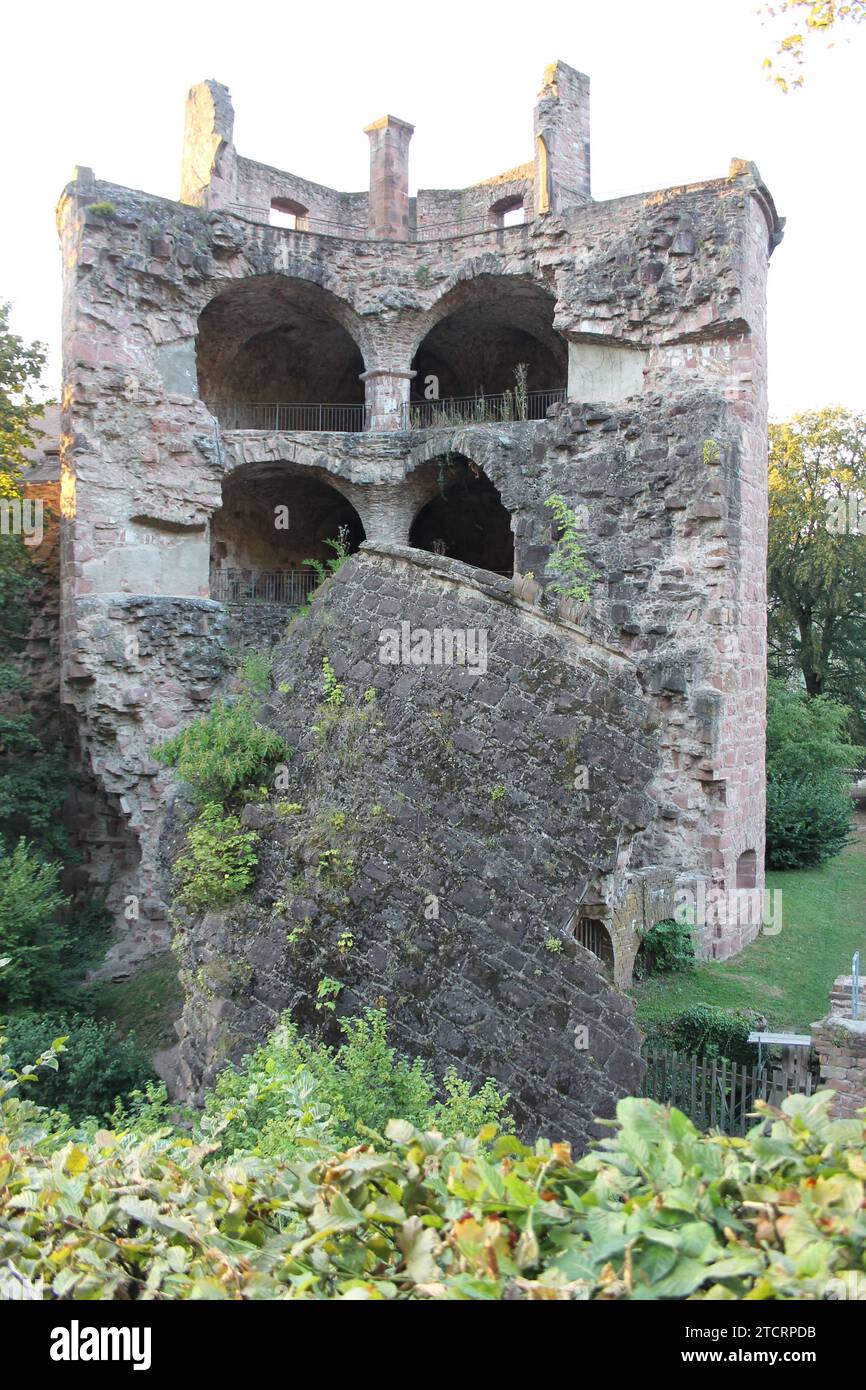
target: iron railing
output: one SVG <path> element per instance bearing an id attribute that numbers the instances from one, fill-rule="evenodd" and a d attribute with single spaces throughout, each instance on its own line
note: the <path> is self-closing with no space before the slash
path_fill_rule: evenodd
<path id="1" fill-rule="evenodd" d="M 236 203 L 228 205 L 228 211 L 260 224 L 274 226 L 283 231 L 307 233 L 361 240 L 375 240 L 367 226 L 311 216 L 297 216 L 294 226 L 270 222 L 270 208 Z M 423 223 L 409 230 L 408 240 L 418 242 L 446 239 L 492 231 L 511 230 L 512 226 L 525 226 L 525 223 L 504 224 L 491 223 L 484 215 L 466 219 L 455 219 L 440 223 Z"/>
<path id="2" fill-rule="evenodd" d="M 258 572 L 246 569 L 229 568 L 211 571 L 210 580 L 210 598 L 218 602 L 247 604 L 252 603 L 273 604 L 296 608 L 303 605 L 321 581 L 316 571 L 306 568 L 292 571 Z"/>
<path id="3" fill-rule="evenodd" d="M 307 216 L 297 216 L 294 227 L 278 223 L 270 224 L 270 209 L 243 204 L 230 204 L 229 211 L 261 224 L 272 225 L 281 230 L 303 232 L 353 239 L 369 239 L 368 227 L 358 224 L 343 222 L 339 220 Z"/>
<path id="4" fill-rule="evenodd" d="M 565 401 L 565 389 L 521 392 L 508 391 L 499 394 L 410 402 L 402 407 L 402 429 L 419 429 L 458 425 L 511 423 L 544 419 L 550 407 Z"/>
<path id="5" fill-rule="evenodd" d="M 527 226 L 529 220 L 507 224 L 490 221 L 482 216 L 466 219 L 456 219 L 442 223 L 422 223 L 416 226 L 411 237 L 417 242 L 423 242 L 498 231 L 508 231 L 515 227 Z"/>
<path id="6" fill-rule="evenodd" d="M 365 428 L 366 413 L 364 404 L 296 403 L 249 403 L 207 402 L 208 409 L 215 415 L 223 429 L 293 432 L 362 432 Z"/>

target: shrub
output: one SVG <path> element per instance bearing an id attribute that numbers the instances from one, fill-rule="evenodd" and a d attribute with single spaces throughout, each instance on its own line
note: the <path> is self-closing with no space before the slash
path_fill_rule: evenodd
<path id="1" fill-rule="evenodd" d="M 216 803 L 209 803 L 204 806 L 187 834 L 185 849 L 175 863 L 175 872 L 180 885 L 179 899 L 194 912 L 225 905 L 241 894 L 252 883 L 257 862 L 256 846 L 259 838 L 255 831 L 243 829 L 239 818 Z"/>
<path id="2" fill-rule="evenodd" d="M 262 699 L 269 693 L 271 685 L 273 658 L 269 652 L 249 651 L 241 658 L 237 666 L 237 675 L 243 690 L 252 699 Z"/>
<path id="3" fill-rule="evenodd" d="M 271 768 L 291 753 L 280 735 L 256 723 L 255 707 L 247 698 L 231 706 L 220 700 L 216 701 L 209 712 L 152 752 L 158 761 L 175 768 L 180 779 L 189 786 L 196 800 L 202 803 L 218 802 L 224 804 L 247 788 L 266 781 Z"/>
<path id="4" fill-rule="evenodd" d="M 635 962 L 634 978 L 639 979 L 654 975 L 693 970 L 695 961 L 694 943 L 689 925 L 672 919 L 664 919 L 655 924 L 643 937 L 641 947 Z"/>
<path id="5" fill-rule="evenodd" d="M 0 955 L 9 958 L 10 963 L 0 976 L 0 1007 L 13 1007 L 44 1002 L 57 989 L 60 979 L 60 954 L 67 941 L 67 932 L 57 916 L 69 901 L 58 888 L 61 865 L 44 863 L 22 838 L 11 853 L 7 853 L 0 842 Z"/>
<path id="6" fill-rule="evenodd" d="M 240 1155 L 226 1168 L 171 1132 L 133 1143 L 104 1132 L 47 1154 L 32 1143 L 12 1142 L 4 1155 L 0 1210 L 0 1265 L 13 1261 L 19 1278 L 44 1281 L 45 1296 L 57 1299 L 384 1300 L 811 1300 L 857 1296 L 866 1234 L 866 1145 L 862 1120 L 830 1120 L 830 1092 L 788 1097 L 779 1112 L 762 1105 L 760 1119 L 743 1140 L 699 1133 L 684 1115 L 642 1098 L 620 1100 L 614 1133 L 576 1161 L 568 1144 L 539 1141 L 531 1150 L 509 1136 L 490 1147 L 476 1140 L 450 1139 L 395 1120 L 380 1145 L 288 1163 Z"/>
<path id="7" fill-rule="evenodd" d="M 442 1100 L 433 1074 L 420 1059 L 409 1060 L 388 1043 L 386 1014 L 380 1010 L 369 1010 L 361 1017 L 340 1020 L 345 1042 L 336 1049 L 302 1038 L 287 1015 L 267 1042 L 236 1068 L 230 1067 L 221 1072 L 205 1105 L 210 1127 L 227 1120 L 222 1142 L 229 1149 L 250 1149 L 266 1155 L 287 1157 L 314 1139 L 333 1145 L 358 1141 L 371 1131 L 381 1135 L 389 1119 L 398 1116 L 451 1133 L 464 1125 L 476 1130 L 488 1122 L 505 1123 L 506 1099 L 490 1080 L 476 1093 L 450 1071 L 445 1079 Z"/>
<path id="8" fill-rule="evenodd" d="M 769 868 L 788 869 L 817 865 L 839 853 L 850 838 L 853 815 L 853 803 L 849 795 L 839 787 L 837 778 L 826 774 L 811 777 L 808 781 L 794 780 L 787 777 L 775 777 L 768 780 L 766 811 L 766 861 Z"/>
<path id="9" fill-rule="evenodd" d="M 558 528 L 559 536 L 548 562 L 547 569 L 554 578 L 549 587 L 552 593 L 586 603 L 590 598 L 590 585 L 599 577 L 593 572 L 585 554 L 577 516 L 574 510 L 560 494 L 554 494 L 547 498 L 544 505 L 552 510 Z"/>
<path id="10" fill-rule="evenodd" d="M 757 1015 L 727 1009 L 712 1005 L 697 1004 L 666 1020 L 658 1026 L 656 1035 L 675 1050 L 686 1054 L 728 1058 L 739 1062 L 750 1063 L 756 1061 L 756 1048 L 746 1040 L 754 1028 Z"/>
<path id="11" fill-rule="evenodd" d="M 791 690 L 783 681 L 771 678 L 768 684 L 766 741 L 767 747 L 767 775 L 772 779 L 786 779 L 796 782 L 816 774 L 826 774 L 828 784 L 836 778 L 841 786 L 844 780 L 840 774 L 857 766 L 865 750 L 850 743 L 845 734 L 845 727 L 851 716 L 851 711 L 843 704 L 824 696 L 809 697 L 803 692 Z"/>
<path id="12" fill-rule="evenodd" d="M 15 1067 L 22 1068 L 34 1057 L 50 1049 L 54 1039 L 64 1037 L 66 1048 L 61 1068 L 41 1078 L 38 1083 L 38 1100 L 41 1105 L 64 1111 L 76 1122 L 91 1117 L 103 1121 L 110 1120 L 118 1097 L 124 1097 L 156 1079 L 150 1062 L 133 1037 L 120 1038 L 110 1024 L 76 1013 L 68 1015 L 25 1011 L 11 1015 L 1 1029 L 7 1040 L 5 1049 Z M 37 1099 L 36 1086 L 28 1087 L 28 1099 Z"/>

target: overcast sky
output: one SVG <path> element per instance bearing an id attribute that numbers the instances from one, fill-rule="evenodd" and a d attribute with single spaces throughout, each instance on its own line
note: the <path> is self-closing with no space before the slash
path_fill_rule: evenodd
<path id="1" fill-rule="evenodd" d="M 12 299 L 15 330 L 52 346 L 52 390 L 59 389 L 60 267 L 52 209 L 75 164 L 91 166 L 99 178 L 177 198 L 185 90 L 208 76 L 229 85 L 236 110 L 235 139 L 240 153 L 343 190 L 367 188 L 369 146 L 361 128 L 387 111 L 413 123 L 411 187 L 464 186 L 532 157 L 532 112 L 545 66 L 558 57 L 592 76 L 592 192 L 598 199 L 722 176 L 732 156 L 755 160 L 788 224 L 770 273 L 770 398 L 774 417 L 835 402 L 866 410 L 862 342 L 866 297 L 861 241 L 866 223 L 863 146 L 866 63 L 866 26 L 828 52 L 818 43 L 808 55 L 806 88 L 785 97 L 768 83 L 759 64 L 774 44 L 757 14 L 759 0 L 537 0 L 519 4 L 445 0 L 289 3 L 89 0 L 58 4 L 19 5 L 4 18 L 4 69 L 0 103 L 4 141 L 4 210 L 0 225 L 0 298 Z"/>

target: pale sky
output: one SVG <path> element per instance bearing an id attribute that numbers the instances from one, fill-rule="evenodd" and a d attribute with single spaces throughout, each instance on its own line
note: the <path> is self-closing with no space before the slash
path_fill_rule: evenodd
<path id="1" fill-rule="evenodd" d="M 410 173 L 413 188 L 464 186 L 532 157 L 532 111 L 546 64 L 560 57 L 592 78 L 592 168 L 594 197 L 601 198 L 723 176 L 733 155 L 755 161 L 787 223 L 785 239 L 773 256 L 770 273 L 770 401 L 773 417 L 834 402 L 866 411 L 861 335 L 866 318 L 866 284 L 860 240 L 866 225 L 863 142 L 866 96 L 866 25 L 828 52 L 819 40 L 808 53 L 805 88 L 786 97 L 767 82 L 759 63 L 773 49 L 772 32 L 758 18 L 758 0 L 537 0 L 528 3 L 422 0 L 411 3 L 294 3 L 89 0 L 60 4 L 50 2 L 6 11 L 0 114 L 4 139 L 5 208 L 0 224 L 0 298 L 12 299 L 15 330 L 52 346 L 51 390 L 59 390 L 60 268 L 52 209 L 75 164 L 92 166 L 98 178 L 177 198 L 185 92 L 208 76 L 229 85 L 236 111 L 235 140 L 240 153 L 340 189 L 363 190 L 369 181 L 366 124 L 388 112 L 415 124 Z"/>

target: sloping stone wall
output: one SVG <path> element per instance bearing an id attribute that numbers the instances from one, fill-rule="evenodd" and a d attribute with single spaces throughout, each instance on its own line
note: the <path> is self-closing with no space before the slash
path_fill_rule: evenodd
<path id="1" fill-rule="evenodd" d="M 333 1020 L 316 1002 L 320 980 L 338 980 L 340 1014 L 386 1002 L 396 1040 L 443 1071 L 450 1063 L 478 1083 L 490 1074 L 511 1091 L 519 1123 L 584 1140 L 596 1115 L 610 1114 L 616 1098 L 639 1085 L 638 1035 L 630 1020 L 631 1007 L 569 931 L 574 906 L 603 876 L 627 864 L 634 830 L 652 814 L 646 795 L 659 753 L 651 734 L 652 713 L 629 661 L 592 643 L 572 625 L 515 598 L 510 582 L 460 564 L 402 548 L 364 549 L 344 566 L 275 651 L 275 691 L 263 716 L 296 750 L 285 785 L 265 804 L 248 807 L 244 820 L 262 832 L 256 888 L 236 909 L 184 921 L 179 939 L 187 997 L 181 1053 L 185 1089 L 194 1093 L 225 1057 L 245 1050 L 287 1008 L 304 1029 L 334 1034 Z M 383 634 L 404 624 L 413 632 L 446 629 L 486 634 L 486 664 L 384 664 Z M 600 773 L 592 794 L 575 788 L 575 767 L 591 755 Z M 343 689 L 341 703 L 326 702 L 321 664 L 326 657 Z"/>

